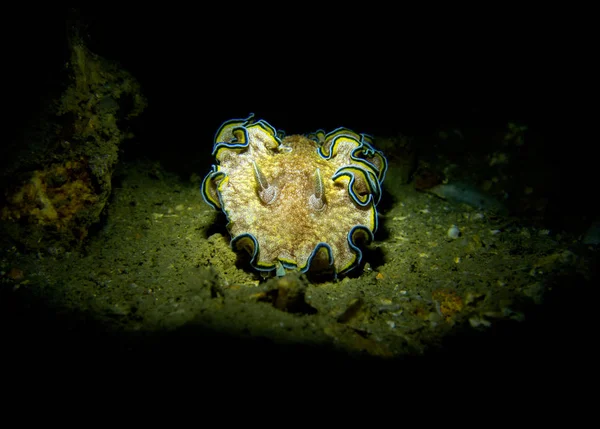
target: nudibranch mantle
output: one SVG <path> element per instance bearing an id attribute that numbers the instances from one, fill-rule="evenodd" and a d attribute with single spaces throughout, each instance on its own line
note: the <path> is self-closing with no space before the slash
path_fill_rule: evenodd
<path id="1" fill-rule="evenodd" d="M 247 119 L 236 119 L 224 122 L 216 133 L 212 154 L 217 162 L 202 182 L 201 189 L 204 200 L 215 209 L 222 209 L 226 216 L 233 249 L 245 249 L 250 253 L 252 266 L 259 270 L 284 272 L 283 267 L 304 272 L 310 268 L 331 269 L 338 274 L 345 274 L 360 262 L 362 255 L 359 244 L 370 242 L 377 227 L 377 205 L 381 197 L 381 186 L 388 166 L 384 155 L 372 146 L 372 138 L 365 134 L 358 134 L 346 128 L 339 128 L 327 134 L 321 130 L 305 136 L 295 135 L 286 136 L 263 120 L 255 120 L 251 114 Z"/>

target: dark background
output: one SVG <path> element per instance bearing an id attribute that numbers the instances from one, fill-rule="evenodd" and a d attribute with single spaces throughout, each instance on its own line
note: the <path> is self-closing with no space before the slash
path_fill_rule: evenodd
<path id="1" fill-rule="evenodd" d="M 269 15 L 257 8 L 228 5 L 208 11 L 201 7 L 182 9 L 147 5 L 140 7 L 103 8 L 87 6 L 78 9 L 41 7 L 23 9 L 5 15 L 3 64 L 5 92 L 4 138 L 17 138 L 48 100 L 48 92 L 58 96 L 67 76 L 64 67 L 69 58 L 67 35 L 78 32 L 92 52 L 117 62 L 140 82 L 149 107 L 131 125 L 136 137 L 122 145 L 122 161 L 149 157 L 187 180 L 193 172 L 203 177 L 213 162 L 210 153 L 215 132 L 225 120 L 247 117 L 250 113 L 291 134 L 334 129 L 340 126 L 377 136 L 407 135 L 429 140 L 440 130 L 456 130 L 486 137 L 505 130 L 509 122 L 527 126 L 528 174 L 544 176 L 551 204 L 551 227 L 581 231 L 597 216 L 596 144 L 592 126 L 597 122 L 593 81 L 585 79 L 592 73 L 590 51 L 586 49 L 586 26 L 567 27 L 568 15 L 548 18 L 549 10 L 507 15 L 479 13 L 458 20 L 426 18 L 418 22 L 381 9 L 346 9 L 330 17 L 308 8 L 285 11 L 271 10 Z M 459 156 L 488 144 L 485 137 L 455 150 Z"/>
<path id="2" fill-rule="evenodd" d="M 268 19 L 251 10 L 197 11 L 151 7 L 129 9 L 85 7 L 76 9 L 42 7 L 5 16 L 6 48 L 3 54 L 6 89 L 13 93 L 11 113 L 16 118 L 35 110 L 40 93 L 63 79 L 63 66 L 68 59 L 67 34 L 76 27 L 92 52 L 118 62 L 138 79 L 149 103 L 137 136 L 158 153 L 182 148 L 192 153 L 210 147 L 215 130 L 226 119 L 246 117 L 250 112 L 290 134 L 343 126 L 372 134 L 422 135 L 446 127 L 505 127 L 508 121 L 523 123 L 552 137 L 565 130 L 576 131 L 592 116 L 587 104 L 579 100 L 586 68 L 579 63 L 577 47 L 550 28 L 540 29 L 532 22 L 511 20 L 505 24 L 472 19 L 469 27 L 432 22 L 430 27 L 406 27 L 407 22 L 393 22 L 384 10 L 368 15 L 357 14 L 328 21 L 314 18 L 309 10 L 301 11 L 294 20 L 277 22 L 278 15 Z M 572 138 L 567 147 L 580 144 Z"/>

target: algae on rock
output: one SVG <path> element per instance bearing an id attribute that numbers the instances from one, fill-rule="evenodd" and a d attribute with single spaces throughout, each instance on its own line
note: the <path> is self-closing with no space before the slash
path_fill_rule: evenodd
<path id="1" fill-rule="evenodd" d="M 80 244 L 93 224 L 97 223 L 111 193 L 111 179 L 118 157 L 120 144 L 133 135 L 129 128 L 129 123 L 145 109 L 146 101 L 135 78 L 117 65 L 91 52 L 77 35 L 69 38 L 70 58 L 66 66 L 68 71 L 60 96 L 51 98 L 40 112 L 34 112 L 40 119 L 35 133 L 27 129 L 22 140 L 13 142 L 2 150 L 3 165 L 0 181 L 4 190 L 0 200 L 0 228 L 16 243 L 30 250 L 52 249 L 53 252 L 66 250 Z M 48 96 L 40 93 L 40 98 Z"/>

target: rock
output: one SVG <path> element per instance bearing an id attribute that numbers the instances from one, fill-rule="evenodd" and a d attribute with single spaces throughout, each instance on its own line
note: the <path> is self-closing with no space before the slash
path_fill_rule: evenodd
<path id="1" fill-rule="evenodd" d="M 69 39 L 70 59 L 67 65 L 68 73 L 62 86 L 63 90 L 57 98 L 53 98 L 39 111 L 32 112 L 36 118 L 19 137 L 3 146 L 0 152 L 0 184 L 3 190 L 3 197 L 0 201 L 0 230 L 22 247 L 29 250 L 60 249 L 64 250 L 78 246 L 86 237 L 91 226 L 98 222 L 111 192 L 111 181 L 121 143 L 132 135 L 126 128 L 128 121 L 141 113 L 146 104 L 137 82 L 131 75 L 114 64 L 89 51 L 80 38 L 73 36 Z M 47 94 L 36 94 L 41 100 Z M 31 100 L 30 104 L 34 106 L 38 100 Z"/>

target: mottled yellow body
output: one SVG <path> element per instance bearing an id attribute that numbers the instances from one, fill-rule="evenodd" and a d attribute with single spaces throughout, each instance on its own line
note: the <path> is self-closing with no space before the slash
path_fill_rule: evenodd
<path id="1" fill-rule="evenodd" d="M 294 135 L 281 139 L 276 138 L 269 127 L 252 125 L 244 128 L 246 134 L 240 136 L 244 144 L 237 144 L 230 131 L 218 135 L 232 141 L 215 147 L 215 154 L 219 165 L 206 179 L 203 188 L 207 202 L 223 209 L 229 220 L 228 228 L 232 238 L 243 237 L 239 242 L 252 253 L 258 249 L 253 263 L 258 269 L 270 270 L 282 264 L 288 268 L 294 266 L 302 270 L 308 269 L 317 246 L 326 248 L 319 252 L 320 259 L 331 255 L 335 271 L 339 273 L 351 268 L 357 261 L 357 249 L 349 235 L 353 231 L 354 236 L 369 239 L 376 227 L 376 210 L 367 171 L 360 170 L 364 175 L 336 174 L 340 168 L 351 165 L 368 171 L 375 178 L 377 170 L 351 156 L 361 144 L 354 138 L 341 139 L 328 158 L 319 152 L 321 144 L 304 136 Z M 349 183 L 354 176 L 353 199 L 349 191 Z M 356 197 L 365 199 L 364 205 L 357 204 Z"/>
<path id="2" fill-rule="evenodd" d="M 320 241 L 329 244 L 333 251 L 336 271 L 340 271 L 354 260 L 355 256 L 348 244 L 348 234 L 354 225 L 363 225 L 372 230 L 374 226 L 373 207 L 356 207 L 348 193 L 347 176 L 334 181 L 330 179 L 337 169 L 346 163 L 339 158 L 327 161 L 318 155 L 316 142 L 301 136 L 291 136 L 284 139 L 283 144 L 292 148 L 290 152 L 276 152 L 256 153 L 252 150 L 229 158 L 227 163 L 221 163 L 221 170 L 227 174 L 228 180 L 220 189 L 222 200 L 230 221 L 229 231 L 233 237 L 245 233 L 253 234 L 259 244 L 259 263 L 273 266 L 277 260 L 293 263 L 303 268 L 315 247 Z M 269 205 L 263 203 L 257 194 L 251 159 L 257 163 L 270 184 L 279 188 L 279 196 Z M 314 176 L 316 168 L 320 169 L 324 184 L 325 207 L 320 211 L 309 208 L 309 198 L 314 192 Z"/>

